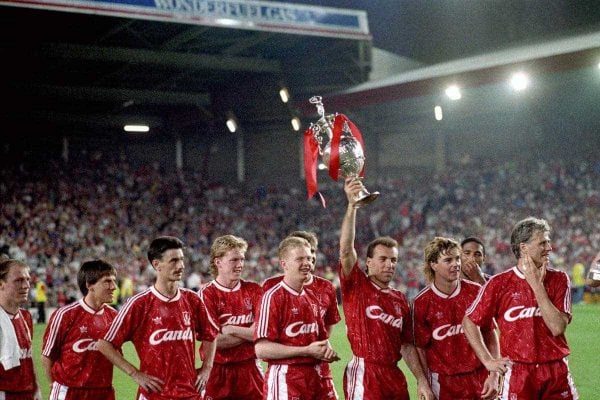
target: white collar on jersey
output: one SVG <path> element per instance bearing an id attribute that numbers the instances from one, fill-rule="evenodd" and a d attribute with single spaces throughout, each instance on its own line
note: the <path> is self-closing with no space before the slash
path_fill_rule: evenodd
<path id="1" fill-rule="evenodd" d="M 287 284 L 282 280 L 280 283 L 282 287 L 292 294 L 298 296 L 303 295 L 305 294 L 305 290 L 300 291 L 302 292 L 297 292 L 297 291 Z"/>
<path id="2" fill-rule="evenodd" d="M 215 279 L 214 278 L 213 282 L 216 288 L 224 292 L 232 292 L 240 290 L 241 286 L 241 279 L 233 288 L 229 288 L 221 284 Z"/>
<path id="3" fill-rule="evenodd" d="M 388 287 L 382 287 L 378 285 L 369 278 L 369 281 L 371 285 L 379 291 L 384 292 L 382 293 L 387 293 L 391 291 L 391 289 L 388 285 Z"/>
<path id="4" fill-rule="evenodd" d="M 458 283 L 458 284 L 456 288 L 452 293 L 448 295 L 441 291 L 436 287 L 434 283 L 431 283 L 430 287 L 433 292 L 438 296 L 442 298 L 448 298 L 446 299 L 452 298 L 456 296 L 460 293 L 461 287 L 461 281 L 459 278 Z"/>
<path id="5" fill-rule="evenodd" d="M 155 286 L 150 287 L 152 293 L 159 299 L 162 301 L 167 302 L 171 302 L 179 300 L 181 296 L 181 292 L 180 288 L 177 289 L 177 293 L 174 297 L 170 298 L 160 293 L 155 287 Z"/>
<path id="6" fill-rule="evenodd" d="M 525 279 L 525 277 L 521 271 L 519 270 L 517 266 L 514 266 L 512 269 L 513 271 L 519 278 L 524 279 Z"/>
<path id="7" fill-rule="evenodd" d="M 103 314 L 105 308 L 104 305 L 97 311 L 85 303 L 84 299 L 83 298 L 79 300 L 79 303 L 83 309 L 87 312 L 91 314 L 96 314 L 100 315 Z"/>

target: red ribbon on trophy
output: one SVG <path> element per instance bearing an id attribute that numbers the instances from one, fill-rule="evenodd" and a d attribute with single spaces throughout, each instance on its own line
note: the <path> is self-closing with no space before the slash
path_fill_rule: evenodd
<path id="1" fill-rule="evenodd" d="M 356 126 L 343 114 L 337 114 L 334 119 L 330 149 L 330 155 L 328 168 L 330 177 L 337 182 L 339 178 L 340 162 L 339 151 L 343 128 L 346 124 L 355 139 L 356 138 L 363 149 L 364 145 L 362 135 Z M 323 153 L 323 149 L 319 149 L 319 143 L 316 138 L 311 125 L 304 133 L 304 158 L 305 176 L 307 189 L 308 199 L 310 199 L 318 192 L 317 173 L 317 162 L 319 152 Z M 319 193 L 321 201 L 324 208 L 326 206 L 324 197 Z M 358 176 L 364 177 L 364 165 Z"/>
<path id="2" fill-rule="evenodd" d="M 346 122 L 352 134 L 358 141 L 364 150 L 364 144 L 362 136 L 357 127 L 343 114 L 337 114 L 334 121 L 333 134 L 331 146 L 331 153 L 329 167 L 329 174 L 333 180 L 338 181 L 339 173 L 339 150 L 342 130 Z M 364 178 L 364 165 L 359 175 L 359 176 Z"/>

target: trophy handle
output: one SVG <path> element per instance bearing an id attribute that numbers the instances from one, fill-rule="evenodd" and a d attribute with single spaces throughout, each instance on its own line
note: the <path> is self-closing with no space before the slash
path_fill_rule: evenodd
<path id="1" fill-rule="evenodd" d="M 371 193 L 366 190 L 366 187 L 365 189 L 361 190 L 356 197 L 358 199 L 356 203 L 355 204 L 355 208 L 359 208 L 369 204 L 375 200 L 379 197 L 380 193 L 377 191 Z"/>
<path id="2" fill-rule="evenodd" d="M 380 192 L 376 191 L 371 193 L 363 185 L 363 189 L 355 196 L 356 202 L 354 205 L 354 208 L 360 208 L 371 203 L 379 197 Z M 352 174 L 353 179 L 361 180 L 362 178 L 357 175 Z"/>

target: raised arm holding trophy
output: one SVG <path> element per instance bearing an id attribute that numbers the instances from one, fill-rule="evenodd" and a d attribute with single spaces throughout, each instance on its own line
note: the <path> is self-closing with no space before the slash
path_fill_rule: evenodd
<path id="1" fill-rule="evenodd" d="M 308 195 L 311 199 L 317 191 L 316 166 L 319 153 L 323 162 L 326 166 L 332 179 L 337 181 L 339 176 L 343 178 L 352 177 L 359 179 L 364 175 L 364 146 L 361 133 L 355 125 L 343 114 L 325 114 L 321 96 L 313 96 L 309 101 L 316 106 L 320 117 L 318 121 L 311 124 L 304 134 L 304 151 L 305 171 Z M 372 202 L 379 196 L 379 192 L 370 193 L 365 189 L 358 194 L 359 200 L 355 207 L 361 207 Z"/>

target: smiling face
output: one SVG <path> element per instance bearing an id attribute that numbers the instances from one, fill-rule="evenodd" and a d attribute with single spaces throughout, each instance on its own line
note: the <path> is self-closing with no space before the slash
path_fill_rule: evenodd
<path id="1" fill-rule="evenodd" d="M 244 265 L 245 257 L 245 252 L 240 249 L 230 249 L 222 257 L 215 258 L 214 263 L 217 269 L 217 281 L 222 284 L 229 287 L 235 285 L 240 280 Z"/>
<path id="2" fill-rule="evenodd" d="M 313 256 L 310 248 L 306 242 L 306 245 L 293 246 L 286 250 L 280 260 L 281 266 L 284 272 L 284 280 L 291 286 L 296 289 L 301 288 L 303 284 L 309 277 L 313 263 Z"/>
<path id="3" fill-rule="evenodd" d="M 452 248 L 447 251 L 440 253 L 436 262 L 430 262 L 431 269 L 434 271 L 434 281 L 438 287 L 439 286 L 454 282 L 460 278 L 461 262 L 460 252 L 458 248 Z"/>

